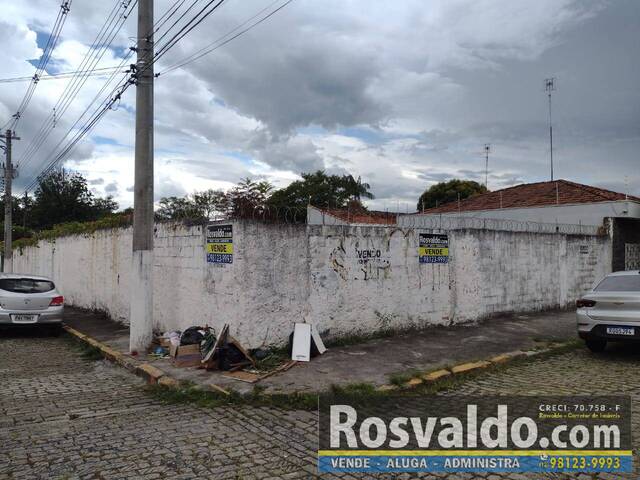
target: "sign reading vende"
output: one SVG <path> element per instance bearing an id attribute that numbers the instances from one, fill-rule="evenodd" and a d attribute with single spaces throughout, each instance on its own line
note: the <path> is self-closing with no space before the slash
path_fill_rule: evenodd
<path id="1" fill-rule="evenodd" d="M 206 245 L 207 263 L 217 263 L 228 264 L 233 263 L 233 230 L 232 225 L 208 225 L 206 235 Z"/>
<path id="2" fill-rule="evenodd" d="M 419 236 L 419 263 L 448 263 L 449 259 L 449 244 L 448 235 L 444 234 L 420 233 Z"/>

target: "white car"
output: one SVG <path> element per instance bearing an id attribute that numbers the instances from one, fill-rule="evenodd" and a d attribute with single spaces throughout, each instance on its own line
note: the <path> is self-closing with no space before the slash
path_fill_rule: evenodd
<path id="1" fill-rule="evenodd" d="M 58 291 L 53 281 L 46 277 L 23 274 L 16 274 L 0 273 L 0 327 L 9 326 L 44 325 L 50 328 L 54 334 L 58 334 L 61 330 L 64 308 L 64 298 Z"/>
<path id="2" fill-rule="evenodd" d="M 622 271 L 609 274 L 589 292 L 576 302 L 577 310 L 577 324 L 579 337 L 584 339 L 588 348 L 596 353 L 604 350 L 608 341 L 640 341 L 640 271 Z"/>

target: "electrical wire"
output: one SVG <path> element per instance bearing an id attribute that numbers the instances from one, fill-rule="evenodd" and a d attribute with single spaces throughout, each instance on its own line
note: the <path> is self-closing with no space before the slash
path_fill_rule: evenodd
<path id="1" fill-rule="evenodd" d="M 43 75 L 39 77 L 39 81 L 49 80 L 53 80 L 66 79 L 71 77 L 81 72 L 79 71 L 71 71 L 67 72 L 60 72 L 52 74 Z M 34 76 L 25 76 L 21 77 L 16 77 L 0 78 L 0 84 L 5 83 L 13 83 L 32 80 Z M 114 69 L 118 68 L 117 66 L 108 67 L 98 68 L 94 69 L 90 75 L 93 76 L 108 75 Z"/>
<path id="2" fill-rule="evenodd" d="M 23 98 L 18 107 L 16 112 L 12 117 L 2 128 L 10 125 L 12 130 L 15 130 L 20 120 L 27 108 L 35 92 L 40 77 L 46 68 L 59 39 L 65 22 L 73 0 L 62 0 L 59 11 L 39 62 L 30 84 Z"/>
<path id="3" fill-rule="evenodd" d="M 90 75 L 109 48 L 114 39 L 121 29 L 128 16 L 129 12 L 136 6 L 137 0 L 129 0 L 116 0 L 113 8 L 84 57 L 78 69 L 78 73 L 72 77 L 53 107 L 50 115 L 45 118 L 40 128 L 23 153 L 17 163 L 23 166 L 29 163 L 42 146 L 55 127 L 56 123 L 60 121 L 85 84 Z"/>
<path id="4" fill-rule="evenodd" d="M 57 165 L 71 150 L 95 125 L 110 108 L 118 101 L 129 86 L 135 82 L 135 73 L 132 77 L 122 83 L 112 91 L 108 100 L 95 110 L 91 118 L 73 137 L 69 142 L 59 153 L 52 155 L 53 159 L 35 179 L 25 187 L 24 191 L 27 191 L 37 184 L 42 175 L 47 173 Z M 97 99 L 112 81 L 117 71 L 115 69 L 110 78 L 70 129 L 53 150 L 54 153 L 62 143 L 73 131 L 76 126 L 85 115 Z M 177 0 L 154 25 L 154 32 L 148 32 L 151 34 L 157 32 L 181 7 L 185 2 L 185 0 Z M 196 26 L 194 26 L 182 34 L 184 28 L 173 37 L 174 45 L 190 31 Z M 214 11 L 224 0 L 220 0 L 218 5 L 206 12 L 200 20 L 201 21 Z M 122 60 L 121 65 L 125 63 L 136 48 L 132 48 Z M 204 8 L 193 18 L 197 19 L 203 13 Z M 187 23 L 187 27 L 195 20 L 193 19 Z M 164 48 L 171 48 L 173 45 L 169 46 L 165 45 Z M 176 24 L 175 21 L 168 31 Z M 194 4 L 200 1 L 196 0 Z M 177 40 L 174 39 L 179 35 Z"/>
<path id="5" fill-rule="evenodd" d="M 173 64 L 157 74 L 158 76 L 166 74 L 177 69 L 185 66 L 190 63 L 195 61 L 227 44 L 250 30 L 266 20 L 284 8 L 294 0 L 288 0 L 279 7 L 271 12 L 267 15 L 236 34 L 225 40 L 224 39 L 253 20 L 281 0 L 276 0 L 266 7 L 226 34 L 219 38 L 215 41 L 180 61 Z"/>
<path id="6" fill-rule="evenodd" d="M 125 82 L 121 84 L 112 91 L 112 95 L 102 107 L 95 110 L 91 118 L 65 147 L 25 189 L 27 191 L 35 187 L 41 178 L 55 168 L 66 156 L 82 138 L 86 136 L 121 97 L 128 88 L 135 83 L 141 72 L 139 69 Z M 224 35 L 208 46 L 203 48 L 181 61 L 164 70 L 163 74 L 181 67 L 198 59 L 227 44 L 268 19 L 294 0 L 288 0 L 271 12 L 229 38 L 227 37 L 246 25 L 278 2 L 273 2 L 269 5 Z M 153 61 L 144 68 L 150 68 L 166 53 L 224 2 L 221 0 L 208 11 L 205 10 L 216 1 L 212 0 L 204 8 L 159 49 L 159 54 L 155 55 Z M 167 34 L 178 22 L 174 22 L 161 38 L 164 38 Z M 200 0 L 196 0 L 188 10 L 189 10 Z M 202 14 L 204 14 L 199 20 L 198 17 Z M 180 4 L 184 4 L 184 0 Z M 180 18 L 184 17 L 184 13 Z"/>

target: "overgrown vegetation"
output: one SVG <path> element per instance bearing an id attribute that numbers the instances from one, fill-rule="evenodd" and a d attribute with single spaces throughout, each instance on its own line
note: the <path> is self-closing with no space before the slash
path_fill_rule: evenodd
<path id="1" fill-rule="evenodd" d="M 98 361 L 103 359 L 104 357 L 100 349 L 78 340 L 74 337 L 69 335 L 65 335 L 65 338 L 74 350 L 79 353 L 82 358 L 88 361 Z"/>
<path id="2" fill-rule="evenodd" d="M 13 242 L 13 249 L 21 249 L 28 246 L 35 246 L 41 240 L 47 240 L 51 241 L 57 238 L 74 235 L 90 235 L 99 230 L 118 228 L 130 226 L 132 223 L 132 219 L 131 215 L 109 215 L 98 220 L 90 222 L 71 222 L 55 225 L 51 229 L 32 232 L 31 236 L 18 239 Z"/>
<path id="3" fill-rule="evenodd" d="M 288 409 L 313 410 L 317 409 L 317 395 L 308 393 L 282 394 L 265 394 L 262 387 L 256 386 L 252 392 L 247 394 L 242 394 L 232 391 L 227 395 L 221 392 L 202 390 L 191 383 L 177 387 L 172 387 L 160 385 L 150 385 L 145 387 L 147 392 L 155 398 L 166 404 L 190 403 L 201 407 L 210 408 L 228 405 L 247 405 Z"/>

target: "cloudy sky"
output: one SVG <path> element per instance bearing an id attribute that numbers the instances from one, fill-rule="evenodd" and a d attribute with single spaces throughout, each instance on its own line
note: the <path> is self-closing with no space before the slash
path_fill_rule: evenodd
<path id="1" fill-rule="evenodd" d="M 203 58 L 157 78 L 155 98 L 156 198 L 210 188 L 228 188 L 243 178 L 266 179 L 281 187 L 309 171 L 349 172 L 370 183 L 375 197 L 372 208 L 412 208 L 423 189 L 436 182 L 456 177 L 484 181 L 483 144 L 491 143 L 489 189 L 549 179 L 548 111 L 543 79 L 556 77 L 553 103 L 555 176 L 640 195 L 640 7 L 638 0 L 405 0 L 397 2 L 354 0 L 296 0 L 253 30 Z M 131 87 L 112 111 L 66 156 L 66 166 L 85 173 L 97 195 L 113 195 L 123 208 L 132 204 L 135 91 Z M 106 82 L 107 77 L 91 77 L 63 113 L 57 112 L 55 126 L 33 155 L 37 133 L 48 119 L 70 80 L 41 81 L 18 126 L 13 158 L 21 165 L 16 194 L 54 157 L 66 134 Z M 58 11 L 60 0 L 0 1 L 0 78 L 32 75 Z M 74 0 L 48 69 L 52 73 L 76 70 L 113 7 L 122 1 Z M 229 0 L 158 62 L 159 72 L 237 27 L 263 9 L 273 10 L 285 0 Z M 100 67 L 117 65 L 135 40 L 135 11 L 98 63 Z M 4 124 L 16 110 L 28 83 L 0 83 L 0 124 Z M 157 0 L 156 19 L 174 4 L 174 0 Z M 160 39 L 170 20 L 155 37 Z"/>

